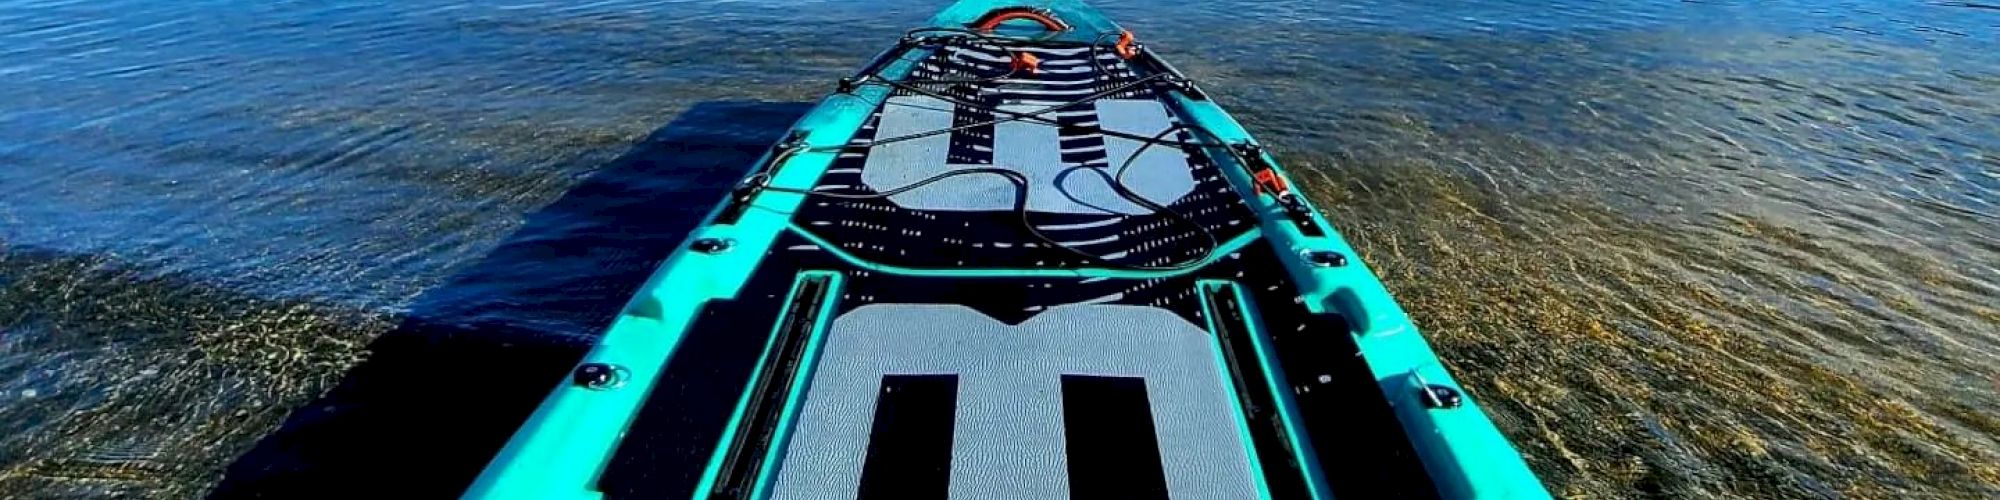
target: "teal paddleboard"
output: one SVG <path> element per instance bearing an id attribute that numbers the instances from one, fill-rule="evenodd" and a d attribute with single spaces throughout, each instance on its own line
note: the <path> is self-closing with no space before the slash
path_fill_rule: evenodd
<path id="1" fill-rule="evenodd" d="M 1515 450 L 1439 362 L 1408 317 L 1335 229 L 1291 186 L 1276 160 L 1202 90 L 1126 30 L 1079 1 L 965 0 L 951 6 L 844 80 L 769 151 L 650 279 L 566 380 L 562 380 L 464 495 L 476 499 L 1100 499 L 1547 498 L 1548 494 Z"/>

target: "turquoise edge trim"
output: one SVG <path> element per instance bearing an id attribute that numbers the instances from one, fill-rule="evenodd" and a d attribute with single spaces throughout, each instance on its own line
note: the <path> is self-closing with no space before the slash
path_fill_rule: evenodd
<path id="1" fill-rule="evenodd" d="M 768 192 L 757 197 L 743 218 L 731 226 L 706 225 L 689 236 L 688 241 L 710 237 L 735 239 L 740 250 L 715 256 L 679 250 L 658 269 L 582 362 L 614 363 L 629 368 L 632 378 L 622 389 L 589 391 L 561 382 L 465 493 L 467 499 L 597 499 L 596 478 L 695 314 L 705 301 L 733 298 L 804 198 L 797 194 Z M 1464 407 L 1452 410 L 1427 410 L 1414 402 L 1417 378 L 1463 390 L 1438 361 L 1430 347 L 1374 275 L 1316 209 L 1312 217 L 1329 236 L 1307 238 L 1294 228 L 1269 196 L 1256 195 L 1241 168 L 1224 168 L 1226 177 L 1258 214 L 1265 236 L 1285 254 L 1308 250 L 1330 250 L 1349 255 L 1351 264 L 1343 268 L 1313 268 L 1295 259 L 1283 259 L 1313 312 L 1339 311 L 1355 325 L 1357 344 L 1416 447 L 1444 496 L 1456 498 L 1549 498 L 1549 494 L 1468 393 Z M 1075 0 L 962 0 L 932 18 L 931 26 L 965 25 L 993 8 L 1029 4 L 1054 10 L 1077 29 L 1052 39 L 1078 41 L 1120 28 L 1096 10 Z M 795 125 L 814 146 L 845 144 L 871 110 L 885 98 L 886 88 L 864 88 L 854 97 L 829 96 Z M 1171 103 L 1186 119 L 1231 142 L 1254 142 L 1235 120 L 1217 106 L 1176 92 Z M 831 164 L 831 153 L 806 153 L 795 156 L 775 174 L 775 185 L 809 185 Z M 901 78 L 915 63 L 902 58 L 883 70 L 884 77 Z M 1289 393 L 1279 392 L 1281 409 L 1290 403 Z M 1229 155 L 1213 151 L 1215 159 L 1236 163 Z"/>
<path id="2" fill-rule="evenodd" d="M 756 386 L 760 381 L 757 376 L 745 381 L 745 386 L 721 435 L 715 445 L 694 494 L 694 498 L 709 498 L 712 494 L 712 488 L 729 451 L 728 444 L 733 442 L 738 431 L 749 402 L 754 396 L 749 389 Z M 761 367 L 766 363 L 776 347 L 778 339 L 777 331 L 784 326 L 775 321 L 767 335 L 767 341 L 755 365 Z M 799 288 L 816 272 L 804 271 L 796 274 L 793 282 L 784 297 L 795 297 Z M 779 312 L 777 317 L 781 318 L 790 313 L 794 304 L 788 302 Z M 815 331 L 810 334 L 817 337 L 817 317 Z"/>
<path id="3" fill-rule="evenodd" d="M 773 466 L 787 444 L 796 410 L 811 374 L 815 368 L 818 354 L 833 308 L 839 301 L 840 288 L 844 283 L 844 276 L 837 272 L 816 270 L 800 271 L 785 296 L 793 297 L 805 281 L 815 276 L 829 277 L 827 296 L 815 312 L 815 323 L 808 337 L 806 351 L 801 353 L 800 367 L 794 378 L 780 415 L 778 433 L 773 436 L 772 445 L 761 461 L 758 480 L 754 484 L 752 498 L 764 498 L 762 493 L 775 478 Z M 749 389 L 760 382 L 754 378 L 747 381 L 722 435 L 718 440 L 695 491 L 694 498 L 709 498 L 720 473 L 720 469 L 730 450 L 728 444 L 734 441 L 750 399 L 755 396 Z M 773 324 L 764 350 L 757 362 L 757 366 L 762 366 L 774 352 L 778 338 L 776 333 L 783 325 Z M 788 303 L 779 313 L 780 318 L 790 313 L 793 305 Z"/>
<path id="4" fill-rule="evenodd" d="M 1180 276 L 1194 272 L 1258 240 L 1261 231 L 1254 228 L 1220 243 L 1217 248 L 1195 264 L 1181 269 L 1148 270 L 1107 268 L 916 268 L 883 264 L 866 260 L 847 252 L 836 245 L 801 227 L 793 225 L 790 230 L 842 260 L 858 267 L 887 274 L 926 277 L 1040 278 L 1047 277 L 1076 277 L 1085 278 L 1098 277 L 1124 279 L 1148 279 Z"/>
<path id="5" fill-rule="evenodd" d="M 1239 406 L 1243 396 L 1237 392 L 1221 343 L 1217 322 L 1218 312 L 1204 291 L 1210 288 L 1228 288 L 1234 293 L 1235 287 L 1233 282 L 1217 280 L 1198 280 L 1195 285 L 1207 329 L 1213 339 L 1212 352 L 1220 376 L 1218 381 L 1223 385 L 1231 401 L 1239 404 L 1238 411 L 1231 412 L 1236 424 L 1238 436 L 1243 446 L 1249 453 L 1246 458 L 1256 485 L 1259 500 L 1272 500 L 1260 455 L 1276 451 L 1259 449 L 1250 434 L 1248 420 Z M 1289 428 L 1291 423 L 1287 421 L 1283 423 Z M 1316 494 L 1313 499 L 1320 500 Z"/>
<path id="6" fill-rule="evenodd" d="M 810 382 L 817 369 L 817 362 L 822 348 L 844 285 L 845 274 L 832 271 L 808 271 L 812 273 L 830 275 L 828 297 L 820 307 L 812 335 L 804 353 L 780 417 L 777 432 L 760 471 L 760 478 L 751 498 L 757 499 L 768 498 L 768 490 L 774 486 L 781 459 L 789 448 L 789 442 L 799 411 L 810 388 Z"/>
<path id="7" fill-rule="evenodd" d="M 1286 430 L 1286 438 L 1294 460 L 1299 463 L 1306 477 L 1309 494 L 1316 500 L 1332 500 L 1332 496 L 1316 454 L 1312 453 L 1311 444 L 1301 439 L 1305 432 L 1301 424 L 1301 419 L 1284 374 L 1280 367 L 1272 362 L 1276 354 L 1270 343 L 1262 321 L 1261 312 L 1235 282 L 1215 280 L 1206 280 L 1202 282 L 1227 287 L 1245 312 L 1247 333 L 1252 342 L 1260 369 L 1264 370 L 1266 388 L 1273 397 L 1282 423 Z M 1205 310 L 1212 311 L 1208 302 L 1204 296 L 1203 301 Z"/>

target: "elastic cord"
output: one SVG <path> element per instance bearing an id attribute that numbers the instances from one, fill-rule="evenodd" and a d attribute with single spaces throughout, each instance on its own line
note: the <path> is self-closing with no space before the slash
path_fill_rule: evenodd
<path id="1" fill-rule="evenodd" d="M 950 178 L 967 175 L 998 175 L 1017 187 L 1013 207 L 1025 232 L 1051 247 L 1061 249 L 1089 260 L 1123 268 L 1139 270 L 1181 270 L 1201 265 L 1220 248 L 1220 242 L 1211 230 L 1178 211 L 1140 196 L 1124 184 L 1123 176 L 1142 154 L 1154 145 L 1170 145 L 1178 147 L 1209 146 L 1200 142 L 1166 141 L 1165 136 L 1183 130 L 1204 133 L 1208 131 L 1176 124 L 1151 137 L 1112 131 L 1100 131 L 1105 135 L 1125 138 L 1145 143 L 1127 156 L 1115 171 L 1108 175 L 1099 167 L 1090 169 L 1106 179 L 1107 183 L 1120 198 L 1158 214 L 1167 215 L 1177 223 L 1189 226 L 1206 239 L 1206 246 L 1196 258 L 1161 266 L 1122 263 L 1064 244 L 1046 235 L 1029 220 L 1028 195 L 1032 191 L 1029 177 L 1015 170 L 999 167 L 967 167 L 944 172 L 888 191 L 869 193 L 848 193 L 764 185 L 764 190 L 841 199 L 881 199 L 912 191 Z M 855 79 L 864 84 L 881 84 L 1009 117 L 871 141 L 865 145 L 814 148 L 794 147 L 778 151 L 771 162 L 774 168 L 801 152 L 843 150 L 855 147 L 866 148 L 1014 121 L 1031 120 L 1056 125 L 1043 115 L 1119 93 L 1163 76 L 1159 74 L 1142 77 L 1072 101 L 1026 112 L 1013 112 L 966 101 L 916 86 L 926 84 L 983 84 L 1012 74 L 990 79 L 899 82 L 868 74 Z M 934 31 L 966 34 L 990 43 L 1003 38 L 964 30 L 944 28 L 922 28 L 909 34 Z M 1088 53 L 1094 68 L 1108 79 L 1115 77 L 1097 62 L 1098 48 L 1104 36 L 1100 35 Z M 761 174 L 751 182 L 768 185 L 769 177 Z M 1222 144 L 1211 132 L 1207 136 Z M 1011 51 L 1002 46 L 1001 50 L 1011 55 Z"/>

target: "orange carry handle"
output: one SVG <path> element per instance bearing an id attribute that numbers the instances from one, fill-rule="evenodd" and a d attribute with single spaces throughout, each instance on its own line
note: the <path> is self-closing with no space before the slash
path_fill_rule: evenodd
<path id="1" fill-rule="evenodd" d="M 1065 31 L 1069 29 L 1068 25 L 1057 18 L 1051 13 L 1038 9 L 1023 7 L 1008 7 L 991 11 L 979 21 L 974 23 L 977 30 L 991 32 L 1007 21 L 1020 20 L 1024 19 L 1033 21 L 1041 25 L 1049 31 Z"/>

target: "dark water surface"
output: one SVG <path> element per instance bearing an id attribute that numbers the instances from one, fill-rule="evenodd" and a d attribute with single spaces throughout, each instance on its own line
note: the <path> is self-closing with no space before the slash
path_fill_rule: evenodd
<path id="1" fill-rule="evenodd" d="M 1200 2 L 1099 2 L 1197 79 L 1284 157 L 1557 494 L 1584 497 L 1992 497 L 2000 494 L 2000 50 L 2000 4 L 1914 1 Z M 566 257 L 502 252 L 530 222 L 562 227 L 542 211 L 700 102 L 811 100 L 944 2 L 311 2 L 0 1 L 0 497 L 201 496 L 294 410 L 335 386 L 377 336 L 410 322 L 419 303 L 509 304 L 547 284 L 491 279 L 436 292 L 476 264 L 484 276 L 549 276 Z M 518 336 L 522 345 L 586 345 L 593 323 L 531 307 L 466 307 L 442 319 Z M 769 142 L 724 120 L 709 131 L 718 141 Z M 705 207 L 715 195 L 690 196 L 678 206 Z M 668 192 L 693 179 L 656 176 Z"/>

